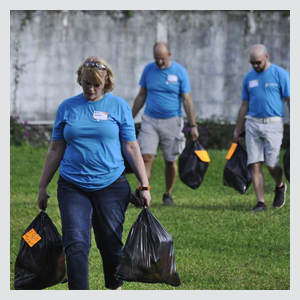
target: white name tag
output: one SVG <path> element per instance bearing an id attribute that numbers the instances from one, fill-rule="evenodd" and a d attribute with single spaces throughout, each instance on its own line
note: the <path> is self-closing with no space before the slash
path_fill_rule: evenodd
<path id="1" fill-rule="evenodd" d="M 258 80 L 253 80 L 249 82 L 249 88 L 252 88 L 258 86 Z"/>
<path id="2" fill-rule="evenodd" d="M 178 78 L 177 75 L 168 75 L 167 79 L 169 83 L 170 82 L 178 82 Z"/>
<path id="3" fill-rule="evenodd" d="M 99 111 L 94 111 L 93 116 L 92 118 L 98 120 L 98 121 L 101 120 L 107 120 L 108 116 L 108 113 L 103 112 Z"/>

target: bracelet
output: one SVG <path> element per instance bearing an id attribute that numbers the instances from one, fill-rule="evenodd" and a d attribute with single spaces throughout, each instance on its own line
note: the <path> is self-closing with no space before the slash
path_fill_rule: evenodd
<path id="1" fill-rule="evenodd" d="M 150 190 L 150 186 L 145 187 L 139 186 L 139 190 L 143 191 L 146 190 Z"/>
<path id="2" fill-rule="evenodd" d="M 190 126 L 192 127 L 197 127 L 197 124 L 193 124 L 193 125 Z"/>

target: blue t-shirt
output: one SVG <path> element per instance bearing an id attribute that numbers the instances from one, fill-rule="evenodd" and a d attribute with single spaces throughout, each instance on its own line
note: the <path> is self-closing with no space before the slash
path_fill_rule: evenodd
<path id="1" fill-rule="evenodd" d="M 144 70 L 139 84 L 147 89 L 146 105 L 144 113 L 153 118 L 164 119 L 182 115 L 181 104 L 181 95 L 190 92 L 190 83 L 187 71 L 184 67 L 173 61 L 170 67 L 165 69 L 159 69 L 155 62 L 149 63 Z"/>
<path id="2" fill-rule="evenodd" d="M 249 108 L 248 115 L 259 118 L 278 116 L 284 117 L 284 107 L 283 98 L 287 98 L 290 97 L 290 79 L 287 71 L 277 65 L 271 64 L 267 70 L 261 73 L 258 73 L 253 69 L 246 74 L 243 81 L 242 95 L 241 97 L 243 101 L 249 100 Z"/>
<path id="3" fill-rule="evenodd" d="M 64 100 L 59 106 L 57 111 L 53 129 L 52 138 L 53 141 L 62 140 L 66 140 L 66 148 L 63 159 L 60 164 L 60 174 L 63 178 L 79 187 L 85 191 L 89 192 L 101 189 L 113 183 L 123 172 L 125 168 L 121 150 L 121 145 L 120 138 L 129 141 L 135 141 L 136 137 L 134 124 L 130 107 L 125 100 L 108 93 L 101 100 L 94 102 L 88 101 L 80 94 L 74 97 Z"/>

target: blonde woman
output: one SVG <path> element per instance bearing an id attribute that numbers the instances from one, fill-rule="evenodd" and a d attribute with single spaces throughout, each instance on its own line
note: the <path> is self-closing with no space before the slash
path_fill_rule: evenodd
<path id="1" fill-rule="evenodd" d="M 125 218 L 125 214 L 131 195 L 131 190 L 126 178 L 122 150 L 141 185 L 142 205 L 149 206 L 151 199 L 146 172 L 140 150 L 136 140 L 135 129 L 130 107 L 125 100 L 110 93 L 114 88 L 114 75 L 108 64 L 101 57 L 89 57 L 82 63 L 77 72 L 77 80 L 84 92 L 71 98 L 64 100 L 59 106 L 56 114 L 50 146 L 46 158 L 39 183 L 38 205 L 40 209 L 46 209 L 48 198 L 46 190 L 56 171 L 60 166 L 57 195 L 62 221 L 62 231 L 67 263 L 69 289 L 85 290 L 89 289 L 88 274 L 88 257 L 91 244 L 91 228 L 93 227 L 97 246 L 102 256 L 105 282 L 106 288 L 114 290 L 121 289 L 123 281 L 114 279 L 114 274 L 120 260 L 123 245 L 122 240 L 123 225 Z"/>

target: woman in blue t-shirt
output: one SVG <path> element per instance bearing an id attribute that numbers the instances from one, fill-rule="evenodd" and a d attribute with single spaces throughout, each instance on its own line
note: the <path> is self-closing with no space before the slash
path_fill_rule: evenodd
<path id="1" fill-rule="evenodd" d="M 77 70 L 77 80 L 83 89 L 83 93 L 63 101 L 58 107 L 53 128 L 52 138 L 39 183 L 38 204 L 40 209 L 46 209 L 49 196 L 46 190 L 54 175 L 60 166 L 57 195 L 61 215 L 63 239 L 66 254 L 69 289 L 89 289 L 88 274 L 88 257 L 91 244 L 91 227 L 93 226 L 97 246 L 102 256 L 105 282 L 106 289 L 120 289 L 124 281 L 115 279 L 114 274 L 116 269 L 120 262 L 123 244 L 122 240 L 123 224 L 125 220 L 125 214 L 131 195 L 131 190 L 126 178 L 123 156 L 123 152 L 140 183 L 141 194 L 142 198 L 141 205 L 149 206 L 151 198 L 145 168 L 136 137 L 134 124 L 130 107 L 125 100 L 109 93 L 114 89 L 114 75 L 107 63 L 101 57 L 88 57 Z"/>

